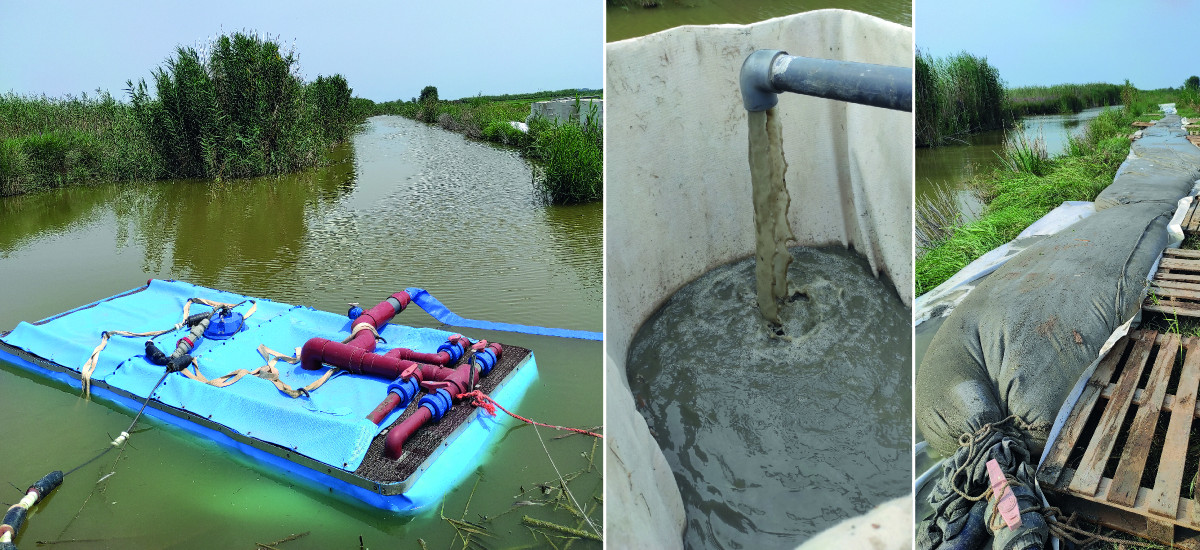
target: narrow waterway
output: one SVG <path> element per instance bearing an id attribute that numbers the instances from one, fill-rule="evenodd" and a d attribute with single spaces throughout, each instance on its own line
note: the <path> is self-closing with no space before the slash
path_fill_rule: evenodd
<path id="1" fill-rule="evenodd" d="M 345 312 L 347 301 L 373 304 L 404 286 L 424 287 L 464 318 L 599 331 L 602 326 L 602 206 L 546 207 L 536 199 L 529 165 L 516 153 L 399 117 L 376 117 L 346 146 L 335 152 L 331 166 L 282 177 L 224 182 L 184 181 L 80 187 L 0 199 L 0 331 L 144 284 L 147 278 L 171 278 L 333 312 Z M 455 541 L 455 530 L 434 511 L 405 518 L 341 499 L 269 471 L 243 457 L 153 420 L 143 420 L 119 462 L 106 458 L 75 473 L 30 518 L 19 539 L 23 548 L 37 541 L 90 540 L 93 547 L 247 548 L 308 531 L 285 548 L 358 548 L 360 537 L 369 548 L 418 547 L 417 538 L 439 549 Z M 100 400 L 85 401 L 75 392 L 0 361 L 0 417 L 6 418 L 0 480 L 23 488 L 52 469 L 72 468 L 101 449 L 129 423 L 131 415 Z M 581 522 L 567 511 L 532 505 L 508 512 L 516 501 L 543 499 L 536 486 L 558 480 L 536 431 L 525 424 L 508 429 L 478 469 L 448 495 L 443 514 L 480 523 L 497 535 L 487 541 L 501 547 L 535 544 L 530 531 L 519 525 L 523 514 L 575 527 Z M 589 428 L 602 424 L 601 343 L 470 330 L 467 335 L 531 348 L 536 354 L 540 375 L 516 412 L 548 423 Z M 585 436 L 551 439 L 560 433 L 541 429 L 547 448 L 562 475 L 587 469 L 594 442 Z M 584 508 L 598 509 L 602 482 L 598 466 L 569 484 Z M 418 308 L 410 308 L 394 321 L 417 326 L 440 326 Z M 0 502 L 13 503 L 20 497 L 15 490 Z"/>
<path id="2" fill-rule="evenodd" d="M 608 0 L 606 12 L 606 39 L 610 42 L 641 36 L 683 25 L 746 24 L 807 11 L 835 8 L 862 12 L 906 26 L 912 26 L 912 2 L 907 0 L 715 0 L 696 0 L 685 2 L 654 0 Z"/>
<path id="3" fill-rule="evenodd" d="M 916 193 L 918 202 L 927 199 L 940 187 L 958 190 L 977 173 L 988 171 L 1000 164 L 999 155 L 1003 151 L 1005 140 L 1005 131 L 996 130 L 972 135 L 966 138 L 966 143 L 939 147 L 916 149 Z M 1029 139 L 1041 138 L 1048 154 L 1052 156 L 1062 154 L 1066 149 L 1068 136 L 1082 134 L 1087 122 L 1099 115 L 1104 108 L 1094 108 L 1071 114 L 1045 115 L 1026 117 L 1021 120 L 1021 129 Z"/>

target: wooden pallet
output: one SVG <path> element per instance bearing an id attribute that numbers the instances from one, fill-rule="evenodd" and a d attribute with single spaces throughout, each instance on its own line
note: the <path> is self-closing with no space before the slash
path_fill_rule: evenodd
<path id="1" fill-rule="evenodd" d="M 1153 275 L 1150 292 L 1143 305 L 1143 309 L 1181 317 L 1200 317 L 1200 250 L 1172 249 L 1165 250 L 1157 272 Z M 1193 204 L 1184 221 L 1185 231 L 1200 231 L 1200 213 L 1196 213 L 1196 204 Z M 1191 224 L 1197 228 L 1190 230 L 1186 228 Z"/>
<path id="2" fill-rule="evenodd" d="M 1101 361 L 1086 385 L 1037 475 L 1050 503 L 1103 525 L 1181 548 L 1200 550 L 1200 506 L 1190 493 L 1195 460 L 1187 461 L 1192 431 L 1200 432 L 1196 402 L 1200 379 L 1200 338 L 1137 330 L 1122 338 Z M 1191 452 L 1194 457 L 1200 450 L 1199 442 Z"/>
<path id="3" fill-rule="evenodd" d="M 1193 199 L 1193 200 L 1186 214 L 1182 224 L 1182 228 L 1186 236 L 1200 231 L 1200 215 L 1197 214 L 1197 210 L 1200 205 L 1200 199 Z M 1199 139 L 1200 136 L 1194 136 Z M 1171 251 L 1176 249 L 1167 249 Z"/>

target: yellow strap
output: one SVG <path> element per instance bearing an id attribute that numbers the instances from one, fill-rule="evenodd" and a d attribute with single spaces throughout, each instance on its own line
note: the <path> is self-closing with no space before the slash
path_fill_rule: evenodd
<path id="1" fill-rule="evenodd" d="M 279 361 L 294 364 L 299 362 L 300 348 L 296 348 L 295 354 L 291 356 L 273 350 L 263 345 L 259 345 L 258 351 L 268 363 L 252 371 L 245 369 L 239 369 L 217 378 L 209 380 L 199 372 L 197 363 L 193 359 L 193 372 L 182 371 L 184 375 L 191 379 L 217 387 L 225 387 L 235 383 L 247 375 L 255 376 L 270 381 L 282 392 L 294 398 L 304 395 L 318 388 L 331 378 L 336 369 L 330 367 L 319 379 L 299 390 L 293 389 L 279 378 L 279 372 L 274 365 Z"/>
<path id="2" fill-rule="evenodd" d="M 341 343 L 345 344 L 349 342 L 360 332 L 364 330 L 369 330 L 377 340 L 382 338 L 381 336 L 374 326 L 368 323 L 364 322 L 363 323 L 359 323 L 353 327 L 352 331 Z"/>
<path id="3" fill-rule="evenodd" d="M 103 331 L 101 341 L 80 370 L 83 389 L 85 398 L 90 397 L 90 381 L 98 362 L 98 355 L 107 345 L 110 335 L 129 337 L 155 337 L 182 328 L 189 316 L 190 307 L 192 303 L 198 303 L 211 307 L 231 307 L 235 305 L 199 298 L 191 298 L 186 301 L 183 310 L 182 320 L 171 328 L 158 331 L 136 333 L 125 331 Z M 256 311 L 257 305 L 256 301 L 250 299 L 251 308 L 243 315 L 243 319 L 247 319 Z"/>

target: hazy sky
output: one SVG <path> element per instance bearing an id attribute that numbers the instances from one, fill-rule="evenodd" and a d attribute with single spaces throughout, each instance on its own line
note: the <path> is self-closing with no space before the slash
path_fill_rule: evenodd
<path id="1" fill-rule="evenodd" d="M 1008 0 L 914 0 L 914 29 L 917 48 L 939 57 L 963 51 L 987 58 L 1009 87 L 1066 83 L 1108 82 L 1120 84 L 1127 78 L 1139 89 L 1180 87 L 1188 76 L 1200 73 L 1200 65 L 1190 51 L 1188 25 L 1200 21 L 1200 3 L 1192 0 L 1120 1 L 1057 0 L 1052 1 Z"/>
<path id="2" fill-rule="evenodd" d="M 604 0 L 581 0 L 333 2 L 289 1 L 238 2 L 223 0 L 199 2 L 167 1 L 0 1 L 0 93 L 63 95 L 105 89 L 123 100 L 126 80 L 145 78 L 181 45 L 197 46 L 226 31 L 252 30 L 278 37 L 284 45 L 295 47 L 305 81 L 338 72 L 346 77 L 356 96 L 382 101 L 414 98 L 425 85 L 435 85 L 444 99 L 483 94 L 517 93 L 570 88 L 602 88 Z"/>

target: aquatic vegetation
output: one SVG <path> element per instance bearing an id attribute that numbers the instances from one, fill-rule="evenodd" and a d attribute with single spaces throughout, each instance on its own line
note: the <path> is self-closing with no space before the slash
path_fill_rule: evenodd
<path id="1" fill-rule="evenodd" d="M 1110 83 L 1089 83 L 1087 84 L 1062 84 L 1051 86 L 1030 86 L 1008 89 L 1007 94 L 1009 108 L 1013 117 L 1048 114 L 1076 113 L 1088 108 L 1112 106 L 1121 104 L 1121 87 Z"/>
<path id="2" fill-rule="evenodd" d="M 241 32 L 215 38 L 203 55 L 194 48 L 180 46 L 166 64 L 153 72 L 154 95 L 144 80 L 127 82 L 135 116 L 149 135 L 151 145 L 163 160 L 168 177 L 206 177 L 220 179 L 285 173 L 321 163 L 325 151 L 348 136 L 353 123 L 350 107 L 351 90 L 342 76 L 321 77 L 307 86 L 300 77 L 296 53 L 282 50 L 274 40 Z"/>
<path id="3" fill-rule="evenodd" d="M 1038 176 L 1044 175 L 1050 168 L 1050 162 L 1043 137 L 1039 135 L 1031 138 L 1022 130 L 1007 133 L 1004 153 L 997 155 L 1005 168 L 1013 172 L 1022 172 Z"/>
<path id="4" fill-rule="evenodd" d="M 594 116 L 582 125 L 574 122 L 557 124 L 535 119 L 530 126 L 532 142 L 526 150 L 526 154 L 538 161 L 535 170 L 535 177 L 539 191 L 548 202 L 555 204 L 576 204 L 600 200 L 603 195 L 603 129 Z"/>
<path id="5" fill-rule="evenodd" d="M 283 52 L 274 41 L 255 35 L 237 33 L 216 38 L 204 52 L 182 47 L 152 74 L 151 83 L 127 81 L 130 103 L 119 102 L 103 90 L 95 96 L 52 98 L 7 94 L 0 97 L 0 196 L 71 184 L 122 181 L 141 181 L 185 177 L 229 178 L 286 173 L 323 163 L 331 146 L 346 140 L 355 127 L 374 111 L 373 101 L 352 97 L 352 90 L 342 75 L 322 76 L 307 84 L 300 78 L 294 52 Z"/>
<path id="6" fill-rule="evenodd" d="M 997 69 L 988 64 L 986 59 L 964 52 L 944 58 L 936 58 L 918 49 L 915 61 L 916 146 L 937 146 L 969 134 L 1007 127 L 1013 120 L 1005 108 L 1005 91 Z"/>
<path id="7" fill-rule="evenodd" d="M 62 98 L 28 97 L 10 94 L 0 95 L 0 195 L 13 195 L 37 189 L 89 182 L 157 179 L 162 173 L 162 162 L 150 150 L 147 136 L 127 104 L 119 103 L 106 92 L 99 92 L 97 96 L 66 97 Z"/>

